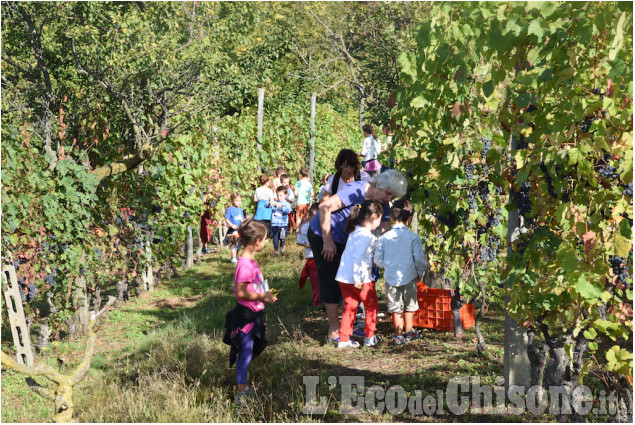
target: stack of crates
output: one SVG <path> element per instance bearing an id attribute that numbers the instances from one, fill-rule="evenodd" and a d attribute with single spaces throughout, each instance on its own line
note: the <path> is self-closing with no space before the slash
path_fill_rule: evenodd
<path id="1" fill-rule="evenodd" d="M 419 310 L 414 314 L 413 325 L 416 327 L 425 328 L 443 331 L 454 331 L 454 321 L 450 304 L 454 295 L 454 289 L 437 289 L 429 288 L 421 282 L 418 282 L 418 298 Z M 469 329 L 475 325 L 475 314 L 474 304 L 470 303 L 464 304 L 460 311 L 463 329 Z"/>

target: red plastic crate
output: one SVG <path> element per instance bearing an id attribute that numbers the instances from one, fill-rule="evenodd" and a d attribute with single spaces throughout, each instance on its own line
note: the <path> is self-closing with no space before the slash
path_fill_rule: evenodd
<path id="1" fill-rule="evenodd" d="M 455 290 L 437 289 L 429 288 L 421 282 L 418 282 L 418 298 L 419 310 L 415 313 L 413 323 L 415 327 L 427 328 L 444 331 L 450 331 L 454 330 L 454 321 L 450 304 Z M 474 326 L 475 322 L 474 311 L 474 304 L 465 304 L 460 311 L 463 328 L 468 329 Z"/>

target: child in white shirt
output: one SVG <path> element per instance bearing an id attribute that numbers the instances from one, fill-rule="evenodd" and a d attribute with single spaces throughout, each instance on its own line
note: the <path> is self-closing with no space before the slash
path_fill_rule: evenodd
<path id="1" fill-rule="evenodd" d="M 384 275 L 388 312 L 393 313 L 393 317 L 395 334 L 392 338 L 391 345 L 402 345 L 417 338 L 418 334 L 413 329 L 413 322 L 414 314 L 419 308 L 417 300 L 417 281 L 423 277 L 427 264 L 420 237 L 408 229 L 411 223 L 414 212 L 412 202 L 405 200 L 396 200 L 391 210 L 392 229 L 381 236 L 377 242 L 375 254 L 375 263 L 380 267 L 385 268 Z"/>
<path id="2" fill-rule="evenodd" d="M 378 305 L 375 283 L 372 279 L 373 253 L 376 238 L 372 233 L 380 224 L 383 213 L 383 205 L 375 200 L 368 199 L 351 211 L 345 230 L 349 234 L 335 279 L 339 284 L 343 299 L 343 310 L 339 333 L 338 348 L 354 348 L 359 346 L 358 342 L 350 340 L 359 303 L 363 302 L 366 308 L 365 325 L 365 346 L 373 346 L 377 344 L 377 340 L 375 336 Z"/>

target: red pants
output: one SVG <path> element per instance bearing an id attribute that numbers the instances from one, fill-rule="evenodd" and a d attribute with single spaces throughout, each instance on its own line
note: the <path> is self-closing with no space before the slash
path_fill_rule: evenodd
<path id="1" fill-rule="evenodd" d="M 322 305 L 319 298 L 319 287 L 316 267 L 315 262 L 313 258 L 307 259 L 304 267 L 301 273 L 299 281 L 300 290 L 305 286 L 307 277 L 309 278 L 311 284 L 312 290 L 312 297 L 314 305 L 317 306 Z"/>
<path id="2" fill-rule="evenodd" d="M 305 216 L 306 218 L 309 208 L 309 204 L 298 204 L 296 208 L 296 215 L 295 220 L 297 227 L 299 227 L 301 222 L 302 221 Z"/>
<path id="3" fill-rule="evenodd" d="M 375 285 L 372 281 L 368 283 L 364 283 L 362 289 L 356 289 L 354 285 L 340 282 L 339 284 L 343 299 L 343 310 L 339 334 L 339 342 L 345 342 L 349 341 L 352 334 L 358 306 L 360 301 L 363 302 L 366 309 L 365 324 L 365 333 L 367 338 L 374 336 L 376 329 L 378 306 L 377 295 L 375 289 Z"/>

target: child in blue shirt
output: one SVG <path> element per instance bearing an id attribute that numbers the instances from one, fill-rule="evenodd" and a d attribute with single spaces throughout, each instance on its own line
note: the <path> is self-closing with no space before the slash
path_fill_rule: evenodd
<path id="1" fill-rule="evenodd" d="M 417 281 L 422 278 L 427 268 L 427 263 L 421 239 L 418 235 L 408 229 L 412 221 L 414 210 L 410 201 L 400 199 L 394 202 L 391 212 L 391 218 L 393 222 L 392 229 L 379 238 L 376 246 L 374 260 L 377 265 L 385 269 L 384 275 L 388 312 L 393 313 L 395 335 L 392 338 L 391 345 L 400 345 L 418 338 L 418 334 L 413 328 L 414 313 L 419 310 L 417 298 Z"/>
<path id="2" fill-rule="evenodd" d="M 242 203 L 242 198 L 237 192 L 233 192 L 230 196 L 232 206 L 227 211 L 225 217 L 226 224 L 229 228 L 226 238 L 226 243 L 230 245 L 231 255 L 231 262 L 236 265 L 237 262 L 237 252 L 241 247 L 237 231 L 238 227 L 244 219 L 244 212 L 240 207 Z"/>
<path id="3" fill-rule="evenodd" d="M 287 193 L 287 187 L 283 186 L 279 186 L 276 191 L 277 201 L 271 201 L 265 206 L 268 208 L 272 208 L 271 227 L 274 250 L 274 255 L 278 256 L 280 252 L 285 253 L 285 246 L 288 222 L 288 216 L 291 211 L 291 207 L 290 203 L 286 201 Z"/>

